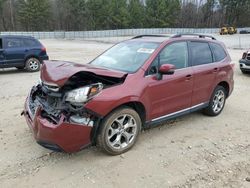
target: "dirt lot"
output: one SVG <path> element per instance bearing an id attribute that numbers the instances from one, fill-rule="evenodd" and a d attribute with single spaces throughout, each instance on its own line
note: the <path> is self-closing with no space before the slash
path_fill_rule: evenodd
<path id="1" fill-rule="evenodd" d="M 180 118 L 153 129 L 148 130 L 142 133 L 135 147 L 130 151 L 120 156 L 111 157 L 104 154 L 95 147 L 89 148 L 74 154 L 55 153 L 43 148 L 36 144 L 24 119 L 20 114 L 23 108 L 25 98 L 32 85 L 36 83 L 39 77 L 39 73 L 28 73 L 11 69 L 0 70 L 0 173 L 0 187 L 7 187 L 123 187 L 250 187 L 250 183 L 245 179 L 250 176 L 250 106 L 250 75 L 244 75 L 239 71 L 237 61 L 241 57 L 243 50 L 229 49 L 233 61 L 237 64 L 235 75 L 235 89 L 232 95 L 228 100 L 225 108 L 222 114 L 215 118 L 207 117 L 198 112 Z M 112 44 L 81 41 L 51 40 L 43 40 L 51 59 L 69 60 L 81 63 L 85 63 L 112 45 Z M 236 38 L 232 38 L 231 43 L 228 35 L 220 38 L 230 45 L 238 42 Z M 249 36 L 241 38 L 242 42 L 246 42 Z"/>

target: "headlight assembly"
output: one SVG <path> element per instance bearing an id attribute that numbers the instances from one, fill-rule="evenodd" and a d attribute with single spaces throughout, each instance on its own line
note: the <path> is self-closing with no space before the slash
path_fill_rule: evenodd
<path id="1" fill-rule="evenodd" d="M 66 92 L 66 97 L 65 101 L 75 104 L 78 103 L 82 103 L 86 102 L 92 98 L 100 92 L 103 88 L 103 84 L 101 83 L 98 83 L 94 84 L 87 86 L 81 88 L 75 89 L 67 93 Z"/>

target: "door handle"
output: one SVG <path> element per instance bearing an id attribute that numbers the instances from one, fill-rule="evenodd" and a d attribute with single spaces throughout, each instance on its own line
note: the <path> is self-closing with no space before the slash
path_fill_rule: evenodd
<path id="1" fill-rule="evenodd" d="M 214 68 L 213 71 L 214 73 L 218 72 L 219 68 Z"/>
<path id="2" fill-rule="evenodd" d="M 186 81 L 187 81 L 191 80 L 192 76 L 191 74 L 187 75 L 186 76 Z"/>

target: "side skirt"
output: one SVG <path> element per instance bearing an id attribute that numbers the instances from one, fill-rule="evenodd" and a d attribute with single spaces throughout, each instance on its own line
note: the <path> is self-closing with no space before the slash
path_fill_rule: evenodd
<path id="1" fill-rule="evenodd" d="M 207 103 L 202 103 L 189 108 L 185 109 L 169 114 L 153 119 L 150 121 L 146 122 L 144 128 L 149 128 L 153 126 L 157 126 L 159 124 L 169 120 L 177 118 L 177 117 L 185 115 L 193 112 L 198 111 L 205 108 L 209 105 L 209 102 L 205 102 Z"/>

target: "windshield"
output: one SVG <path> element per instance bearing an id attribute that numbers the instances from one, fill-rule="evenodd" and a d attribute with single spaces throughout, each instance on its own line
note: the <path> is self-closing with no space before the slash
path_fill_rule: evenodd
<path id="1" fill-rule="evenodd" d="M 135 41 L 127 41 L 118 44 L 111 48 L 91 62 L 92 65 L 94 65 L 105 68 L 118 70 L 121 71 L 131 73 L 136 72 L 145 62 L 151 55 L 159 45 L 159 43 L 150 42 L 146 42 L 142 41 L 143 42 Z"/>

